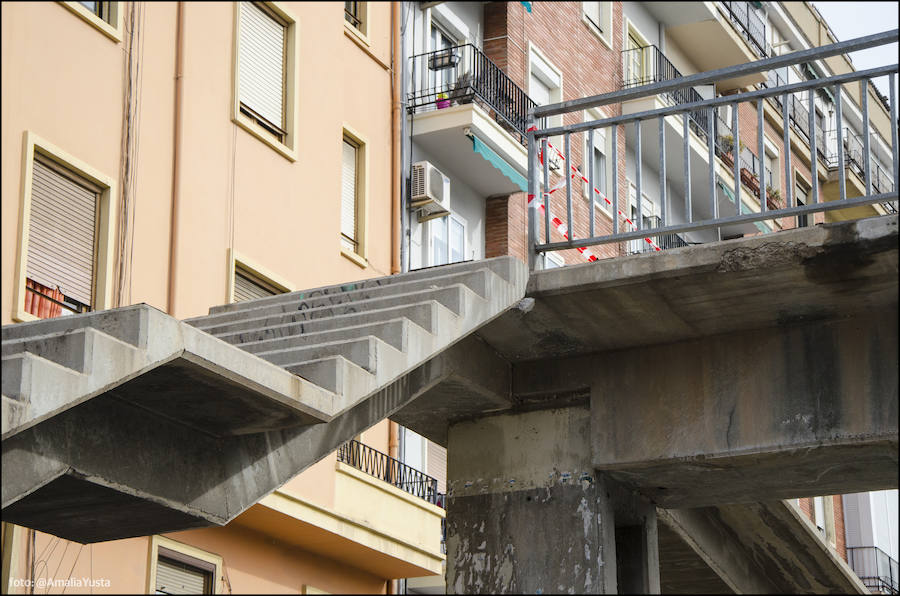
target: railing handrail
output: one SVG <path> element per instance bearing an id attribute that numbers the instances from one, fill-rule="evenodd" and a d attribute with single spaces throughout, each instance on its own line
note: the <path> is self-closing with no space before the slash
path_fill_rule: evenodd
<path id="1" fill-rule="evenodd" d="M 437 483 L 436 479 L 380 451 L 353 439 L 339 446 L 337 453 L 338 460 L 414 495 L 422 498 L 432 504 L 436 504 L 438 498 Z"/>
<path id="2" fill-rule="evenodd" d="M 782 67 L 825 58 L 895 42 L 900 38 L 900 29 L 892 30 L 825 46 L 817 47 L 747 63 L 689 75 L 675 81 L 671 81 L 572 100 L 534 107 L 533 118 L 540 118 L 615 103 L 619 103 L 684 87 L 701 85 L 761 72 Z"/>

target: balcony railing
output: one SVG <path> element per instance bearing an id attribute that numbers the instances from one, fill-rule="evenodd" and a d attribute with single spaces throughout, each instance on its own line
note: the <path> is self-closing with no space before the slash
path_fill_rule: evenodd
<path id="1" fill-rule="evenodd" d="M 797 132 L 803 136 L 808 145 L 810 141 L 809 132 L 809 113 L 807 105 L 802 101 L 797 99 L 794 95 L 789 95 L 790 124 Z M 815 130 L 817 155 L 823 159 L 827 159 L 827 148 L 825 134 L 821 127 L 816 123 Z M 772 70 L 767 73 L 767 81 L 762 85 L 771 89 L 785 86 L 787 82 L 776 70 Z M 772 99 L 779 109 L 783 108 L 782 96 L 773 96 Z"/>
<path id="2" fill-rule="evenodd" d="M 763 103 L 770 98 L 794 94 L 806 97 L 806 105 L 813 105 L 816 93 L 831 92 L 836 98 L 837 147 L 843 152 L 844 122 L 840 108 L 841 87 L 883 76 L 895 79 L 899 70 L 896 62 L 879 67 L 680 104 L 548 128 L 538 125 L 547 118 L 604 106 L 615 106 L 689 88 L 804 64 L 863 49 L 891 44 L 898 40 L 897 30 L 699 73 L 549 105 L 537 106 L 530 117 L 528 175 L 529 267 L 543 262 L 539 255 L 550 251 L 577 249 L 641 239 L 653 245 L 650 235 L 660 236 L 710 230 L 707 240 L 753 227 L 764 232 L 774 226 L 756 225 L 767 220 L 808 217 L 809 214 L 897 201 L 897 190 L 864 193 L 860 196 L 848 196 L 844 168 L 838 168 L 840 179 L 838 198 L 825 202 L 818 178 L 819 159 L 793 156 L 793 151 L 784 152 L 785 169 L 790 171 L 794 159 L 808 160 L 811 166 L 811 187 L 799 201 L 792 184 L 785 184 L 783 200 L 766 190 L 776 172 L 767 172 L 751 152 L 754 148 L 762 158 L 764 135 Z M 613 179 L 607 197 L 599 193 L 613 208 L 611 225 L 596 231 L 593 217 L 583 218 L 584 212 L 573 205 L 573 183 L 551 189 L 540 185 L 540 173 L 549 160 L 539 160 L 545 144 L 549 150 L 554 137 L 563 137 L 563 143 L 555 143 L 552 150 L 562 160 L 564 169 L 576 181 L 580 172 L 570 148 L 579 146 L 578 140 L 598 131 L 610 142 L 612 171 L 619 171 L 625 158 L 633 155 L 633 196 L 640 197 L 650 188 L 659 193 L 660 227 L 649 232 L 643 225 L 642 200 L 637 202 L 634 216 L 624 214 L 623 205 L 632 192 Z M 709 115 L 708 164 L 699 172 L 691 172 L 692 158 L 670 160 L 666 151 L 651 150 L 660 164 L 653 168 L 661 184 L 646 185 L 643 125 L 660 130 L 660 144 L 665 142 L 664 118 L 704 111 Z M 719 211 L 718 181 L 712 164 L 716 149 L 715 110 L 728 105 L 736 122 L 733 140 L 741 163 L 732 162 L 733 174 L 746 184 L 748 174 L 760 172 L 755 194 L 759 199 L 759 208 Z M 742 120 L 756 127 L 750 154 L 740 152 L 738 140 Z M 684 169 L 683 188 L 669 188 L 671 168 Z M 740 117 L 740 105 L 747 102 L 756 109 L 755 123 Z M 684 156 L 690 156 L 690 140 L 685 132 L 682 138 Z M 874 156 L 863 154 L 864 165 L 871 170 Z M 896 97 L 891 97 L 892 120 L 897 114 Z M 598 257 L 586 249 L 581 254 L 593 262 Z M 625 134 L 626 152 L 617 150 L 622 138 Z M 895 134 L 891 140 L 891 154 L 897 154 Z M 697 193 L 698 176 L 705 187 Z M 563 240 L 552 239 L 551 232 L 559 233 Z M 893 161 L 894 179 L 898 165 Z"/>
<path id="3" fill-rule="evenodd" d="M 847 553 L 850 566 L 868 588 L 874 593 L 889 594 L 896 595 L 900 589 L 900 572 L 898 572 L 898 561 L 892 558 L 878 547 L 870 546 L 866 547 L 847 547 Z"/>
<path id="4" fill-rule="evenodd" d="M 636 48 L 622 51 L 626 69 L 623 81 L 622 88 L 626 89 L 648 84 L 673 80 L 684 76 L 655 45 Z M 662 95 L 673 105 L 678 105 L 704 100 L 694 88 L 689 87 L 675 90 Z M 689 112 L 689 124 L 696 134 L 705 140 L 709 122 L 708 113 L 705 111 Z"/>
<path id="5" fill-rule="evenodd" d="M 747 41 L 758 57 L 763 58 L 767 56 L 766 29 L 765 23 L 756 11 L 750 6 L 750 2 L 725 1 L 721 2 L 731 22 L 735 24 L 738 31 Z"/>
<path id="6" fill-rule="evenodd" d="M 537 104 L 483 53 L 471 44 L 464 44 L 411 57 L 411 69 L 415 90 L 409 94 L 409 111 L 415 113 L 467 103 L 477 103 L 492 115 L 497 122 L 524 143 L 527 113 Z"/>
<path id="7" fill-rule="evenodd" d="M 683 247 L 691 245 L 678 234 L 668 234 L 659 236 L 651 237 L 657 247 L 663 250 Z M 651 252 L 655 250 L 652 245 L 643 240 L 633 240 L 630 244 L 630 253 L 640 253 Z M 661 221 L 659 216 L 644 217 L 644 229 L 650 229 L 660 227 Z"/>
<path id="8" fill-rule="evenodd" d="M 408 493 L 421 498 L 432 504 L 438 504 L 439 494 L 437 490 L 437 480 L 383 453 L 355 440 L 351 440 L 339 447 L 337 453 L 338 461 L 345 463 L 397 487 Z"/>
<path id="9" fill-rule="evenodd" d="M 761 163 L 756 154 L 746 146 L 741 146 L 738 152 L 742 172 L 741 183 L 751 194 L 757 195 L 759 191 L 759 176 Z M 731 127 L 720 117 L 716 117 L 716 131 L 715 154 L 726 162 L 728 166 L 733 166 L 733 137 Z M 765 179 L 769 187 L 773 178 L 773 172 L 766 166 L 765 171 Z M 770 209 L 778 208 L 775 201 L 767 195 L 767 203 Z M 742 174 L 745 169 L 746 174 Z"/>

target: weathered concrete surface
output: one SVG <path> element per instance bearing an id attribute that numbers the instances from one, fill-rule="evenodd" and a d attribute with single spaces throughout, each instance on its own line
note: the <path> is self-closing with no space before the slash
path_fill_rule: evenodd
<path id="1" fill-rule="evenodd" d="M 294 296 L 304 308 L 265 298 L 263 306 L 245 303 L 212 315 L 212 325 L 234 331 L 230 326 L 253 322 L 226 342 L 145 306 L 3 328 L 5 357 L 25 356 L 46 368 L 76 366 L 61 396 L 22 381 L 34 378 L 19 374 L 4 401 L 4 415 L 32 414 L 27 420 L 18 419 L 3 439 L 3 519 L 80 542 L 108 540 L 225 523 L 353 436 L 444 381 L 478 389 L 479 383 L 463 381 L 463 371 L 480 371 L 480 343 L 466 336 L 514 304 L 523 296 L 527 275 L 524 266 L 509 257 L 392 277 L 385 283 L 366 282 L 321 290 L 313 297 Z M 342 378 L 342 393 L 334 394 L 284 369 L 323 354 L 294 337 L 322 332 L 329 324 L 332 330 L 356 329 L 372 349 L 369 370 L 343 361 L 352 376 Z M 301 398 L 313 396 L 319 418 L 286 420 L 272 409 L 285 403 L 304 413 L 310 406 Z M 243 343 L 274 340 L 291 343 L 261 350 L 281 367 L 240 348 Z M 388 325 L 406 300 L 412 303 L 411 317 L 425 315 L 420 324 L 410 320 Z M 132 368 L 102 367 L 103 359 L 114 360 L 125 350 Z M 341 344 L 330 336 L 319 346 L 334 346 L 336 360 L 345 361 Z M 82 329 L 93 342 L 71 341 L 72 331 Z M 56 400 L 33 415 L 50 394 Z M 366 335 L 378 329 L 384 338 Z M 459 350 L 445 351 L 459 341 Z M 349 304 L 343 292 L 354 295 Z M 93 341 L 98 334 L 110 340 Z"/>
<path id="2" fill-rule="evenodd" d="M 730 591 L 737 593 L 868 593 L 864 585 L 841 558 L 820 539 L 811 523 L 786 501 L 765 502 L 679 510 L 659 510 L 660 523 L 678 537 L 717 575 Z M 683 593 L 698 593 L 695 577 L 697 565 L 666 572 L 665 553 L 661 546 L 662 582 L 683 589 Z"/>
<path id="3" fill-rule="evenodd" d="M 731 588 L 692 547 L 690 542 L 670 528 L 660 513 L 658 527 L 660 594 L 729 594 L 736 593 Z"/>
<path id="4" fill-rule="evenodd" d="M 573 593 L 658 592 L 655 506 L 593 472 L 589 456 L 590 415 L 586 406 L 489 417 L 453 425 L 450 430 L 448 473 L 448 553 L 447 588 L 449 593 Z"/>

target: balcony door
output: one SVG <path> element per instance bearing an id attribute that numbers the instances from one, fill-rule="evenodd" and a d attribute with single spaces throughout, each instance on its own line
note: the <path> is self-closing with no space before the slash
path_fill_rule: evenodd
<path id="1" fill-rule="evenodd" d="M 429 84 L 434 94 L 443 93 L 450 93 L 455 82 L 455 75 L 457 68 L 450 65 L 449 60 L 437 60 L 432 62 L 437 65 L 447 64 L 447 66 L 442 68 L 433 69 L 429 71 Z M 448 49 L 456 45 L 455 41 L 451 35 L 439 25 L 435 20 L 431 20 L 430 47 L 430 51 L 434 52 Z"/>

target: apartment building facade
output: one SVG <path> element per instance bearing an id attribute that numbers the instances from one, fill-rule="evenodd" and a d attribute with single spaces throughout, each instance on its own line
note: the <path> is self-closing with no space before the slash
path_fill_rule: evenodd
<path id="1" fill-rule="evenodd" d="M 375 3 L 248 3 L 51 2 L 3 4 L 2 213 L 3 325 L 144 303 L 180 318 L 204 314 L 212 306 L 304 288 L 391 274 L 393 181 L 391 120 L 392 4 Z M 398 466 L 395 428 L 386 419 L 286 484 L 225 527 L 190 530 L 83 545 L 25 528 L 3 523 L 3 592 L 38 593 L 65 590 L 71 593 L 392 592 L 395 578 L 440 574 L 443 557 L 440 541 L 443 512 L 432 492 L 412 494 L 378 470 Z M 404 476 L 436 484 L 416 470 L 405 470 Z"/>

